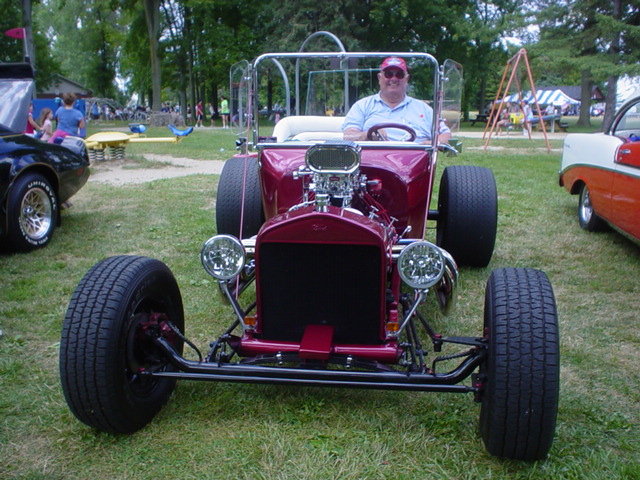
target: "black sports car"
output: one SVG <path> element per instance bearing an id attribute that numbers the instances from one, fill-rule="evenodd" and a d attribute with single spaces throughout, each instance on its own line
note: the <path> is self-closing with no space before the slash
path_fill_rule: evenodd
<path id="1" fill-rule="evenodd" d="M 33 71 L 29 64 L 0 64 L 0 242 L 7 245 L 11 251 L 27 251 L 47 245 L 52 237 L 56 226 L 60 224 L 60 209 L 86 182 L 89 176 L 89 160 L 84 142 L 80 138 L 68 137 L 60 145 L 43 142 L 23 133 L 34 88 Z"/>

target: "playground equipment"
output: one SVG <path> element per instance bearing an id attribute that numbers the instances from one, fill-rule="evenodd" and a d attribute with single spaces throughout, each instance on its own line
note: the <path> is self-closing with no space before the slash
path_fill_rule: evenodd
<path id="1" fill-rule="evenodd" d="M 508 60 L 490 113 L 488 119 L 483 135 L 483 139 L 486 138 L 484 149 L 486 150 L 495 129 L 496 129 L 498 120 L 509 96 L 509 91 L 513 81 L 515 80 L 517 91 L 517 102 L 520 106 L 522 112 L 525 110 L 524 105 L 524 100 L 519 78 L 517 75 L 521 60 L 524 63 L 531 91 L 535 105 L 535 117 L 518 119 L 518 123 L 523 126 L 531 140 L 531 133 L 530 126 L 534 123 L 539 123 L 542 129 L 548 152 L 552 151 L 551 150 L 545 126 L 545 120 L 542 115 L 535 88 L 533 77 L 528 59 L 526 50 L 521 48 L 517 54 Z M 503 90 L 504 82 L 510 71 L 509 79 L 505 88 Z M 514 119 L 510 117 L 510 123 L 515 124 Z"/>
<path id="2" fill-rule="evenodd" d="M 123 160 L 125 156 L 125 148 L 128 143 L 177 143 L 185 137 L 192 133 L 193 127 L 182 130 L 178 129 L 175 125 L 171 124 L 166 126 L 174 136 L 170 137 L 147 137 L 143 134 L 146 132 L 146 126 L 141 124 L 133 123 L 128 125 L 131 133 L 119 132 L 100 132 L 92 135 L 85 140 L 89 155 L 91 161 L 104 161 L 106 158 L 105 152 L 109 149 L 109 158 L 119 160 Z"/>

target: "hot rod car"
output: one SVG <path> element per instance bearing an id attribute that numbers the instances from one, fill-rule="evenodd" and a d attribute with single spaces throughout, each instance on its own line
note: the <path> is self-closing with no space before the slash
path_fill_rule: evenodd
<path id="1" fill-rule="evenodd" d="M 497 223 L 497 192 L 490 169 L 468 166 L 446 167 L 440 181 L 436 209 L 430 209 L 439 151 L 451 148 L 434 142 L 424 145 L 406 141 L 343 141 L 340 128 L 343 118 L 323 115 L 327 110 L 347 109 L 354 99 L 373 91 L 372 81 L 382 60 L 391 55 L 403 57 L 411 67 L 414 96 L 428 99 L 439 117 L 458 119 L 460 67 L 450 60 L 441 66 L 429 53 L 347 53 L 338 41 L 339 51 L 270 53 L 240 65 L 231 81 L 239 117 L 247 122 L 238 155 L 228 160 L 220 177 L 216 206 L 217 234 L 205 242 L 200 253 L 203 268 L 213 277 L 232 314 L 230 324 L 203 353 L 187 336 L 179 287 L 169 268 L 157 259 L 135 256 L 116 256 L 100 261 L 84 276 L 72 297 L 64 321 L 60 349 L 61 382 L 68 405 L 78 419 L 99 430 L 117 433 L 134 432 L 149 423 L 169 398 L 178 379 L 332 387 L 372 388 L 472 394 L 480 406 L 480 433 L 489 452 L 499 457 L 532 460 L 546 457 L 553 441 L 559 392 L 559 344 L 556 308 L 552 286 L 543 271 L 526 268 L 502 268 L 492 271 L 486 289 L 483 329 L 469 336 L 446 336 L 435 329 L 441 311 L 449 312 L 457 294 L 458 266 L 487 267 L 493 254 Z M 260 86 L 286 98 L 287 114 L 266 137 L 260 130 Z M 430 241 L 426 223 L 436 221 L 435 240 Z M 330 79 L 340 81 L 331 93 L 321 89 Z M 291 102 L 290 81 L 295 81 L 295 102 Z M 279 83 L 273 77 L 274 69 L 282 74 Z M 186 345 L 194 354 L 183 354 Z M 270 81 L 262 79 L 270 69 Z"/>

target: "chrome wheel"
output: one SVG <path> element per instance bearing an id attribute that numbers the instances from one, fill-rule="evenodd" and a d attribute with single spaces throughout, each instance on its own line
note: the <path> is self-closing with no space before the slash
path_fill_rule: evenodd
<path id="1" fill-rule="evenodd" d="M 15 251 L 28 251 L 46 246 L 50 241 L 54 233 L 58 217 L 58 206 L 56 193 L 47 179 L 41 175 L 29 172 L 22 175 L 17 179 L 12 187 L 7 204 L 7 220 L 8 228 L 7 237 L 10 248 Z"/>
<path id="2" fill-rule="evenodd" d="M 19 221 L 21 229 L 25 235 L 34 241 L 38 241 L 47 235 L 50 230 L 53 217 L 53 208 L 48 194 L 40 187 L 36 186 L 28 190 L 24 196 L 21 204 Z"/>
<path id="3" fill-rule="evenodd" d="M 579 196 L 578 211 L 579 223 L 582 228 L 588 231 L 600 231 L 606 229 L 606 223 L 599 216 L 596 212 L 593 206 L 590 191 L 586 185 L 583 185 Z"/>
<path id="4" fill-rule="evenodd" d="M 579 213 L 581 221 L 585 223 L 589 223 L 594 213 L 590 194 L 589 189 L 585 186 L 582 191 L 579 209 Z"/>

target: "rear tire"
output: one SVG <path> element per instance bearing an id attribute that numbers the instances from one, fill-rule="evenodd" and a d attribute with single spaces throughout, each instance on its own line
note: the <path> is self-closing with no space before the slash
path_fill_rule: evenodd
<path id="1" fill-rule="evenodd" d="M 132 433 L 143 427 L 152 420 L 169 398 L 175 386 L 175 380 L 138 375 L 142 371 L 171 370 L 169 363 L 152 341 L 157 330 L 181 354 L 183 346 L 181 338 L 168 327 L 170 321 L 181 333 L 184 329 L 183 307 L 179 290 L 173 274 L 162 262 L 147 257 L 117 256 L 100 261 L 82 279 L 71 299 L 64 321 L 60 347 L 60 377 L 65 398 L 71 410 L 80 421 L 101 431 L 113 433 Z"/>
<path id="2" fill-rule="evenodd" d="M 481 395 L 480 431 L 487 450 L 495 456 L 528 461 L 543 459 L 547 456 L 553 441 L 558 407 L 559 387 L 559 340 L 556 305 L 552 287 L 545 273 L 535 269 L 508 268 L 494 270 L 487 283 L 484 318 L 485 337 L 488 341 L 488 358 L 480 369 L 480 377 L 483 384 Z"/>
<path id="3" fill-rule="evenodd" d="M 249 238 L 257 234 L 264 221 L 262 202 L 257 161 L 256 157 L 233 157 L 226 161 L 219 180 L 216 202 L 216 221 L 218 234 L 229 234 L 239 238 Z M 243 206 L 243 189 L 244 191 L 244 209 Z"/>
<path id="4" fill-rule="evenodd" d="M 596 214 L 592 204 L 590 192 L 586 184 L 582 186 L 579 196 L 578 209 L 578 217 L 581 228 L 590 232 L 603 231 L 607 229 L 607 225 L 605 221 Z"/>
<path id="5" fill-rule="evenodd" d="M 494 250 L 497 227 L 497 189 L 492 171 L 487 168 L 472 166 L 450 166 L 445 169 L 442 176 L 438 200 L 437 245 L 448 251 L 453 257 L 458 265 L 464 265 L 474 267 L 484 267 L 489 264 Z"/>

